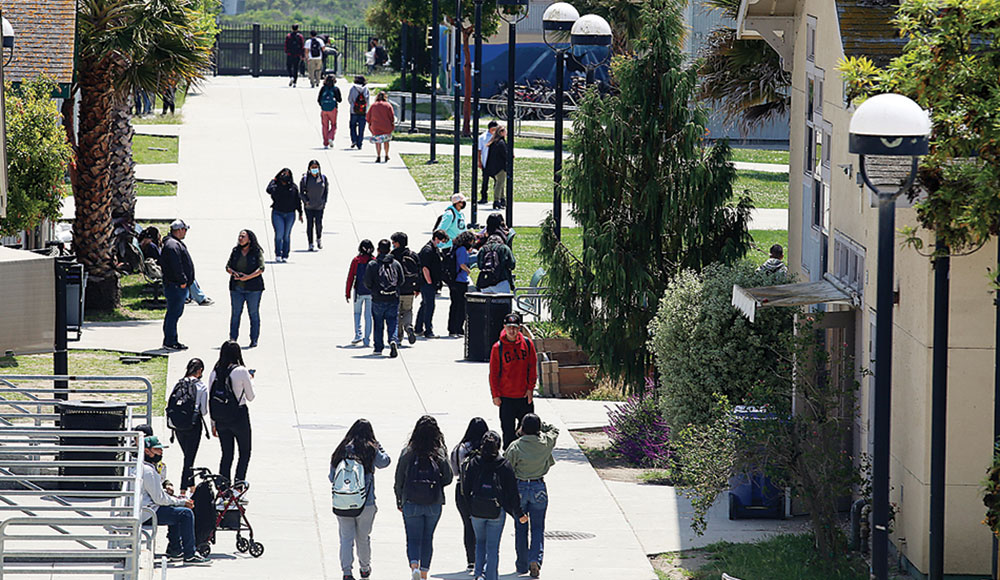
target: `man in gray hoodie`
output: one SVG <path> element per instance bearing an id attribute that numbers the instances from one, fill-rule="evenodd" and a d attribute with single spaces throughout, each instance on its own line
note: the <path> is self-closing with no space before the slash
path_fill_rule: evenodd
<path id="1" fill-rule="evenodd" d="M 350 114 L 350 131 L 352 146 L 360 150 L 362 146 L 366 124 L 366 117 L 370 95 L 369 90 L 366 86 L 366 78 L 360 74 L 354 77 L 354 83 L 349 92 L 348 99 L 348 103 Z"/>
<path id="2" fill-rule="evenodd" d="M 320 165 L 317 160 L 310 160 L 308 167 L 308 172 L 301 178 L 299 192 L 306 216 L 308 247 L 309 251 L 314 251 L 313 234 L 315 228 L 316 239 L 316 246 L 322 250 L 322 243 L 321 239 L 323 214 L 327 200 L 329 187 L 327 177 L 321 173 Z"/>

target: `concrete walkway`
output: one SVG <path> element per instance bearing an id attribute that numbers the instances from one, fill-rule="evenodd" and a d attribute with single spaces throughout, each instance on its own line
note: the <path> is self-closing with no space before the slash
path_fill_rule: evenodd
<path id="1" fill-rule="evenodd" d="M 462 343 L 448 339 L 422 340 L 395 359 L 373 357 L 369 349 L 351 347 L 352 307 L 341 298 L 347 267 L 361 238 L 380 239 L 397 230 L 406 231 L 417 248 L 427 239 L 437 209 L 424 201 L 397 154 L 389 164 L 374 165 L 369 144 L 364 152 L 349 151 L 346 113 L 341 115 L 335 148 L 322 149 L 314 92 L 284 87 L 281 79 L 211 78 L 202 94 L 190 96 L 185 104 L 178 191 L 173 213 L 191 225 L 187 240 L 201 285 L 219 304 L 209 307 L 188 307 L 180 323 L 180 338 L 191 350 L 170 355 L 168 384 L 178 380 L 189 357 L 198 356 L 211 366 L 228 331 L 226 259 L 242 227 L 256 231 L 267 252 L 260 346 L 243 354 L 248 366 L 257 369 L 257 399 L 250 405 L 255 445 L 248 478 L 253 483 L 249 516 L 266 551 L 260 560 L 235 552 L 232 532 L 220 532 L 210 568 L 170 568 L 169 578 L 340 579 L 337 524 L 330 510 L 329 454 L 356 418 L 369 418 L 386 449 L 395 459 L 420 414 L 436 415 L 450 447 L 459 439 L 471 416 L 484 416 L 495 430 L 500 427 L 487 390 L 487 365 L 462 362 Z M 557 401 L 539 400 L 536 411 L 563 429 L 557 450 L 558 464 L 547 477 L 551 495 L 547 530 L 593 535 L 589 540 L 548 540 L 543 578 L 560 579 L 612 577 L 643 580 L 655 578 L 642 546 L 616 500 L 588 463 L 554 410 Z M 266 182 L 283 166 L 300 175 L 315 157 L 331 178 L 322 252 L 307 253 L 304 227 L 297 223 L 292 235 L 292 254 L 288 264 L 274 264 Z M 402 578 L 407 572 L 402 521 L 393 505 L 392 467 L 375 478 L 380 510 L 373 535 L 373 578 Z M 467 578 L 459 518 L 451 489 L 436 536 L 432 578 Z M 111 347 L 137 350 L 157 348 L 162 341 L 158 323 L 91 325 L 78 347 Z M 501 575 L 513 577 L 513 525 L 507 522 L 501 553 Z M 217 468 L 219 449 L 216 440 L 204 441 L 197 464 Z M 175 445 L 165 453 L 172 479 L 179 479 L 181 452 Z M 435 331 L 445 332 L 447 298 L 438 300 Z M 160 199 L 140 198 L 140 216 Z M 244 316 L 240 343 L 247 344 L 247 322 Z"/>

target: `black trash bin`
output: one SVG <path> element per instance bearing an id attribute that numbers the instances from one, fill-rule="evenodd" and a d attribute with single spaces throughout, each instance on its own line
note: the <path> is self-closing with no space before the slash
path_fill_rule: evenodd
<path id="1" fill-rule="evenodd" d="M 67 401 L 57 405 L 61 430 L 94 431 L 124 431 L 127 405 L 123 403 L 76 401 Z M 59 461 L 71 462 L 117 461 L 121 455 L 120 451 L 100 451 L 100 447 L 115 447 L 123 445 L 123 438 L 116 437 L 60 436 L 60 445 L 75 446 L 93 446 L 95 451 L 62 451 L 59 455 Z M 75 477 L 86 476 L 120 476 L 124 474 L 121 467 L 65 466 L 60 468 L 60 475 Z M 120 491 L 122 482 L 94 482 L 64 481 L 59 488 L 66 490 Z"/>
<path id="2" fill-rule="evenodd" d="M 492 346 L 498 339 L 503 326 L 503 320 L 506 315 L 512 312 L 514 294 L 504 294 L 467 293 L 466 298 L 465 333 L 465 360 L 471 361 L 488 362 Z"/>

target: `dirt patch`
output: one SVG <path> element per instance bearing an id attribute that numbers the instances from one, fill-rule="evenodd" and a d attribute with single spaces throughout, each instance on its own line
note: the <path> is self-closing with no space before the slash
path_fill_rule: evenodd
<path id="1" fill-rule="evenodd" d="M 609 436 L 601 429 L 585 429 L 581 430 L 571 430 L 570 433 L 582 450 L 599 476 L 604 480 L 655 485 L 670 484 L 666 473 L 656 470 L 634 467 L 623 457 L 611 450 Z"/>
<path id="2" fill-rule="evenodd" d="M 706 565 L 710 559 L 710 555 L 701 550 L 690 550 L 683 552 L 667 553 L 649 557 L 650 561 L 656 571 L 661 572 L 660 578 L 667 580 L 690 580 L 696 571 Z"/>

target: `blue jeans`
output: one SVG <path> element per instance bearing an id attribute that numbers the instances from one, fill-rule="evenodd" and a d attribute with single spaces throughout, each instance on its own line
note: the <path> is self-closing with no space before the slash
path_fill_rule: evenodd
<path id="1" fill-rule="evenodd" d="M 200 304 L 202 302 L 207 298 L 206 294 L 200 289 L 200 286 L 196 280 L 187 286 L 189 291 L 188 297 L 196 303 Z"/>
<path id="2" fill-rule="evenodd" d="M 500 540 L 505 523 L 506 514 L 502 513 L 497 518 L 491 519 L 472 517 L 471 522 L 476 534 L 476 552 L 474 578 L 483 577 L 487 580 L 498 580 L 498 567 Z"/>
<path id="3" fill-rule="evenodd" d="M 435 305 L 436 293 L 436 286 L 429 284 L 421 283 L 420 292 L 422 300 L 417 315 L 417 320 L 415 326 L 416 333 L 420 334 L 433 332 L 432 322 Z"/>
<path id="4" fill-rule="evenodd" d="M 547 487 L 543 481 L 526 481 L 518 480 L 517 484 L 521 500 L 521 510 L 529 516 L 529 522 L 525 524 L 515 521 L 516 570 L 520 572 L 528 571 L 529 562 L 537 562 L 541 567 L 543 555 L 545 517 L 548 503 Z M 529 529 L 530 531 L 530 546 L 529 543 Z"/>
<path id="5" fill-rule="evenodd" d="M 295 212 L 279 212 L 272 209 L 272 223 L 275 233 L 275 257 L 287 258 L 290 250 L 290 235 L 295 219 Z"/>
<path id="6" fill-rule="evenodd" d="M 363 144 L 364 134 L 366 126 L 366 119 L 365 115 L 362 115 L 351 113 L 349 123 L 350 133 L 352 145 L 360 147 Z"/>
<path id="7" fill-rule="evenodd" d="M 360 294 L 355 293 L 354 302 L 354 323 L 355 331 L 354 340 L 360 340 L 363 338 L 365 347 L 369 345 L 372 329 L 372 324 L 373 320 L 372 313 L 372 298 L 370 294 Z M 362 312 L 364 315 L 364 333 L 362 336 L 362 324 L 361 326 Z"/>
<path id="8" fill-rule="evenodd" d="M 159 506 L 156 511 L 158 525 L 168 525 L 168 542 L 167 553 L 175 553 L 182 550 L 185 558 L 194 556 L 195 550 L 194 515 L 190 508 L 179 506 Z"/>
<path id="9" fill-rule="evenodd" d="M 171 346 L 179 342 L 178 337 L 177 324 L 179 319 L 183 313 L 185 302 L 189 293 L 188 288 L 182 288 L 178 285 L 165 282 L 163 284 L 163 290 L 167 305 L 163 323 L 164 345 Z"/>
<path id="10" fill-rule="evenodd" d="M 373 301 L 371 310 L 374 327 L 374 351 L 381 352 L 385 345 L 383 341 L 385 334 L 388 334 L 389 343 L 398 343 L 398 335 L 397 337 L 399 300 L 385 301 Z"/>
<path id="11" fill-rule="evenodd" d="M 250 342 L 256 344 L 260 333 L 260 324 L 259 307 L 262 295 L 262 291 L 249 291 L 238 287 L 230 291 L 231 301 L 230 340 L 234 341 L 238 340 L 242 314 L 245 302 L 248 311 L 250 322 Z"/>
<path id="12" fill-rule="evenodd" d="M 425 571 L 429 570 L 433 549 L 433 535 L 442 512 L 441 504 L 423 505 L 406 502 L 403 506 L 403 515 L 406 538 L 407 557 L 411 565 L 418 564 L 420 570 Z"/>

